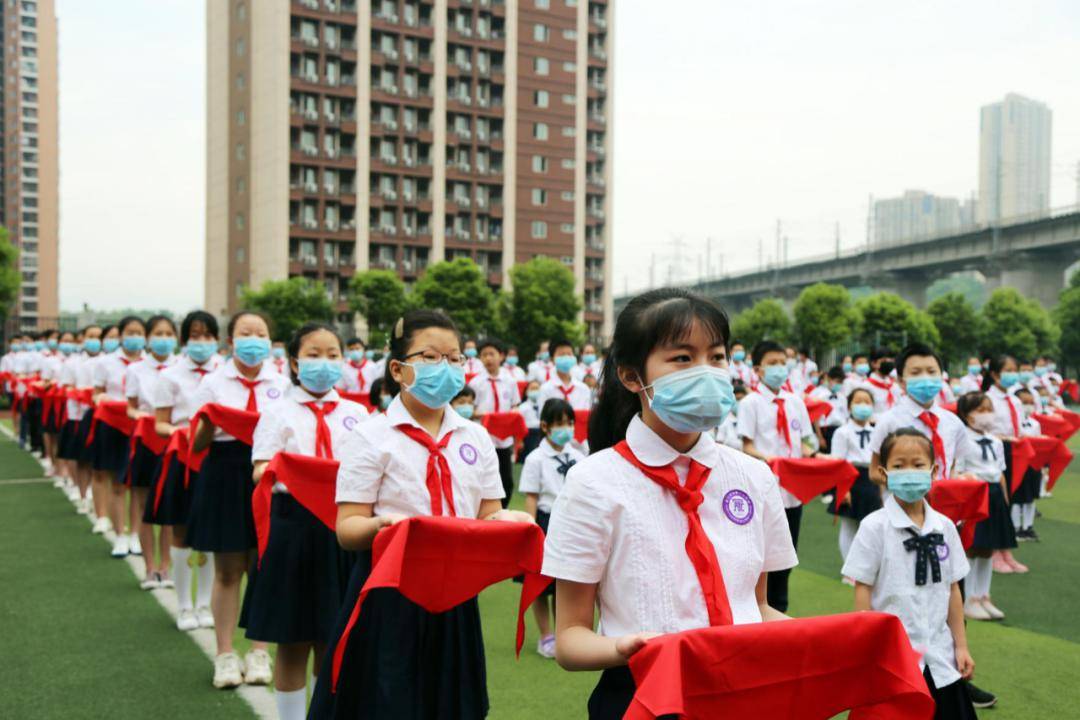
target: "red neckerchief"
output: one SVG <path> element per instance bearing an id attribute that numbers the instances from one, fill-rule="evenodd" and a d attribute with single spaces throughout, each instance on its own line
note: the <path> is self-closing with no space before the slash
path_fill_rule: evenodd
<path id="1" fill-rule="evenodd" d="M 317 401 L 301 403 L 315 414 L 316 421 L 315 457 L 333 459 L 332 436 L 325 418 L 335 410 L 338 404 L 337 402 L 324 402 L 320 408 Z"/>
<path id="2" fill-rule="evenodd" d="M 936 460 L 938 465 L 938 477 L 944 477 L 947 472 L 945 451 L 943 441 L 938 432 L 938 428 L 939 420 L 938 416 L 929 410 L 924 410 L 916 417 L 930 428 L 931 438 L 934 454 Z"/>
<path id="3" fill-rule="evenodd" d="M 404 423 L 396 426 L 399 431 L 425 447 L 429 452 L 426 473 L 426 484 L 430 495 L 432 516 L 443 516 L 443 498 L 445 497 L 449 515 L 456 517 L 453 494 L 452 477 L 448 462 L 442 452 L 447 446 L 453 434 L 450 430 L 438 443 L 425 431 L 413 425 Z"/>
<path id="4" fill-rule="evenodd" d="M 891 408 L 894 404 L 894 399 L 892 391 L 893 383 L 891 380 L 887 383 L 876 379 L 872 376 L 868 376 L 867 381 L 873 386 L 886 391 L 886 397 L 887 407 Z"/>
<path id="5" fill-rule="evenodd" d="M 256 412 L 258 411 L 256 394 L 255 389 L 260 383 L 261 379 L 250 380 L 244 377 L 238 376 L 235 378 L 248 389 L 248 396 L 245 410 L 252 412 Z"/>

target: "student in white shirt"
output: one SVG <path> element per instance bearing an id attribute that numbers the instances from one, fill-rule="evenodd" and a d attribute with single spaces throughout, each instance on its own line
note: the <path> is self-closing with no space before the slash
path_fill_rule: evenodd
<path id="1" fill-rule="evenodd" d="M 339 633 L 345 626 L 371 568 L 370 547 L 380 529 L 414 516 L 449 515 L 448 501 L 456 517 L 533 522 L 526 513 L 502 509 L 503 488 L 498 475 L 498 459 L 486 430 L 449 409 L 449 402 L 464 386 L 464 358 L 455 324 L 440 311 L 411 310 L 391 330 L 391 347 L 386 378 L 392 393 L 398 393 L 385 414 L 375 416 L 345 438 L 335 451 L 340 461 L 336 495 L 338 506 L 336 533 L 342 548 L 359 553 L 337 623 Z M 487 713 L 487 692 L 478 605 L 475 597 L 442 614 L 427 613 L 395 590 L 375 590 L 368 595 L 341 655 L 340 684 L 331 692 L 332 673 L 320 672 L 308 717 L 313 719 L 370 716 L 378 714 L 417 718 L 451 717 L 478 720 Z M 452 484 L 452 492 L 432 496 L 426 479 L 429 460 L 444 458 L 450 477 L 439 477 L 439 486 Z M 333 657 L 341 635 L 328 647 L 326 657 Z"/>
<path id="2" fill-rule="evenodd" d="M 466 384 L 474 377 L 483 372 L 483 366 L 480 360 L 478 359 L 479 351 L 476 340 L 470 338 L 465 340 L 464 345 L 463 352 L 466 358 L 464 367 L 466 380 Z"/>
<path id="3" fill-rule="evenodd" d="M 91 455 L 86 445 L 86 440 L 92 420 L 93 406 L 70 398 L 66 405 L 70 424 L 74 424 L 69 449 L 69 457 L 74 470 L 73 474 L 81 500 L 77 510 L 81 514 L 91 514 L 94 509 L 94 498 L 88 497 L 92 479 Z M 100 355 L 102 327 L 92 324 L 82 329 L 82 350 L 74 356 L 75 361 L 67 364 L 61 376 L 61 382 L 64 386 L 73 390 L 84 390 L 93 388 L 93 364 Z"/>
<path id="4" fill-rule="evenodd" d="M 1036 514 L 1035 501 L 1039 498 L 1045 469 L 1029 467 L 1019 486 L 1010 498 L 1010 514 L 1019 542 L 1038 541 L 1039 537 L 1033 526 Z M 1021 437 L 1036 436 L 1041 435 L 1041 427 L 1038 421 L 1031 416 L 1038 412 L 1034 393 L 1026 388 L 1021 388 L 1014 395 L 1022 404 L 1024 418 L 1021 422 Z"/>
<path id="5" fill-rule="evenodd" d="M 343 368 L 342 378 L 338 385 L 338 389 L 346 392 L 370 395 L 372 382 L 383 375 L 382 364 L 368 357 L 364 343 L 358 338 L 352 337 L 346 343 L 346 355 L 347 361 Z M 373 405 L 377 404 L 378 398 L 370 398 Z"/>
<path id="6" fill-rule="evenodd" d="M 542 385 L 550 380 L 555 371 L 550 359 L 549 341 L 543 341 L 540 344 L 534 360 L 528 366 L 527 378 L 531 381 L 535 381 Z"/>
<path id="7" fill-rule="evenodd" d="M 952 521 L 936 511 L 923 499 L 932 485 L 934 450 L 923 434 L 905 427 L 887 436 L 880 451 L 890 493 L 884 507 L 868 516 L 862 523 L 841 572 L 856 581 L 854 610 L 892 613 L 901 620 L 920 659 L 924 677 L 936 704 L 934 720 L 976 720 L 975 711 L 964 681 L 972 677 L 976 665 L 968 649 L 960 583 L 970 570 L 959 535 Z"/>
<path id="8" fill-rule="evenodd" d="M 734 405 L 726 348 L 730 328 L 724 312 L 712 301 L 682 289 L 672 288 L 648 291 L 631 300 L 619 316 L 590 435 L 591 455 L 571 469 L 552 509 L 542 572 L 556 579 L 556 660 L 567 670 L 605 670 L 589 702 L 589 718 L 622 718 L 634 694 L 634 681 L 625 663 L 655 634 L 676 632 L 732 622 L 736 624 L 778 620 L 786 617 L 766 602 L 767 575 L 797 564 L 775 477 L 759 462 L 715 442 L 708 431 L 720 424 Z M 711 550 L 709 566 L 696 569 L 685 549 L 690 540 Z M 680 506 L 677 497 L 689 487 L 700 493 L 701 504 Z M 727 597 L 702 592 L 720 574 Z M 594 624 L 597 606 L 601 622 Z"/>
<path id="9" fill-rule="evenodd" d="M 242 662 L 233 649 L 233 636 L 238 621 L 241 582 L 250 565 L 256 542 L 251 502 L 253 490 L 251 448 L 204 419 L 192 431 L 192 451 L 209 449 L 198 474 L 193 477 L 186 540 L 197 551 L 214 553 L 214 580 L 212 604 L 217 649 L 213 683 L 218 688 L 235 687 L 241 684 L 268 684 L 272 679 L 271 664 L 266 642 L 255 642 Z M 289 378 L 279 373 L 269 360 L 271 344 L 269 324 L 261 314 L 242 310 L 230 319 L 227 332 L 233 358 L 219 371 L 204 378 L 196 390 L 193 404 L 196 408 L 212 403 L 239 410 L 260 412 L 279 399 L 291 385 Z"/>
<path id="10" fill-rule="evenodd" d="M 539 444 L 542 438 L 540 427 L 540 416 L 541 408 L 539 404 L 540 390 L 540 383 L 536 380 L 529 380 L 526 387 L 525 397 L 516 410 L 524 416 L 527 432 L 518 459 L 518 463 L 523 463 L 527 457 Z"/>
<path id="11" fill-rule="evenodd" d="M 539 403 L 541 409 L 548 399 L 564 399 L 576 410 L 589 410 L 592 406 L 592 391 L 581 381 L 574 377 L 574 371 L 577 365 L 577 361 L 572 343 L 562 338 L 550 343 L 555 372 L 549 381 L 541 384 Z"/>
<path id="12" fill-rule="evenodd" d="M 574 465 L 584 460 L 586 456 L 573 446 L 575 416 L 572 407 L 563 400 L 554 399 L 547 402 L 543 408 L 541 418 L 541 431 L 544 437 L 540 444 L 524 463 L 520 480 L 520 490 L 525 496 L 525 511 L 535 518 L 536 522 L 544 532 L 548 531 L 552 507 L 564 484 L 567 473 Z M 533 603 L 533 612 L 540 634 L 537 646 L 537 653 L 546 658 L 555 658 L 555 638 L 551 627 L 550 618 L 554 609 L 549 602 L 554 600 L 554 586 L 549 586 L 545 593 Z"/>
<path id="13" fill-rule="evenodd" d="M 738 411 L 739 403 L 747 396 L 748 392 L 746 385 L 737 379 L 732 379 L 733 392 L 736 402 L 731 411 L 719 426 L 712 433 L 716 441 L 728 447 L 741 451 L 743 446 L 742 440 L 738 431 Z"/>
<path id="14" fill-rule="evenodd" d="M 817 363 L 810 356 L 809 349 L 804 347 L 798 349 L 797 358 L 797 369 L 802 379 L 802 387 L 805 388 L 818 385 L 819 369 Z"/>
<path id="15" fill-rule="evenodd" d="M 77 333 L 66 331 L 60 334 L 58 348 L 60 352 L 61 362 L 52 381 L 61 398 L 53 404 L 52 421 L 57 430 L 55 451 L 57 471 L 63 480 L 62 486 L 69 499 L 81 510 L 79 491 L 75 483 L 76 469 L 75 460 L 77 456 L 73 452 L 78 417 L 68 414 L 69 405 L 66 395 L 67 389 L 72 387 L 74 369 L 83 359 L 78 347 L 81 342 L 81 330 Z"/>
<path id="16" fill-rule="evenodd" d="M 185 632 L 214 626 L 214 619 L 210 609 L 211 590 L 213 585 L 214 567 L 212 556 L 203 554 L 194 571 L 197 576 L 196 597 L 192 600 L 193 571 L 189 563 L 192 552 L 186 538 L 192 493 L 185 482 L 185 465 L 174 455 L 168 467 L 158 470 L 150 496 L 157 498 L 159 482 L 164 484 L 160 491 L 161 501 L 148 502 L 143 522 L 161 526 L 163 535 L 169 528 L 171 543 L 169 552 L 179 611 L 177 621 L 177 629 Z M 161 372 L 155 385 L 152 400 L 155 416 L 155 429 L 162 438 L 170 438 L 174 432 L 188 426 L 192 415 L 199 409 L 195 402 L 198 388 L 204 379 L 220 369 L 226 361 L 217 353 L 219 329 L 216 317 L 198 309 L 187 314 L 181 322 L 180 338 L 185 354 Z M 191 471 L 191 478 L 197 477 L 197 472 Z"/>
<path id="17" fill-rule="evenodd" d="M 982 392 L 982 378 L 983 366 L 977 357 L 969 357 L 967 365 L 967 372 L 960 380 L 960 394 L 964 394 L 970 392 Z"/>
<path id="18" fill-rule="evenodd" d="M 805 381 L 799 367 L 797 352 L 793 346 L 788 346 L 784 348 L 786 358 L 785 363 L 788 371 L 787 388 L 793 393 L 801 396 L 805 388 Z"/>
<path id="19" fill-rule="evenodd" d="M 757 379 L 751 364 L 747 362 L 747 353 L 744 345 L 740 342 L 734 341 L 731 346 L 731 361 L 729 365 L 733 380 L 740 380 L 745 386 L 747 390 L 751 390 L 755 387 Z"/>
<path id="20" fill-rule="evenodd" d="M 271 347 L 271 356 L 269 362 L 274 369 L 280 374 L 284 375 L 288 375 L 288 368 L 286 356 L 286 351 L 285 342 L 280 341 L 273 341 Z"/>
<path id="21" fill-rule="evenodd" d="M 966 586 L 965 616 L 974 620 L 1001 620 L 1005 614 L 990 601 L 990 591 L 992 576 L 992 553 L 1015 548 L 1017 544 L 1008 506 L 1008 483 L 1006 473 L 1006 450 L 1001 440 L 993 434 L 995 422 L 993 405 L 985 393 L 966 393 L 958 402 L 958 415 L 968 428 L 965 437 L 958 450 L 954 468 L 956 476 L 987 483 L 989 494 L 989 517 L 975 525 L 974 540 L 967 554 L 972 559 L 972 572 Z"/>
<path id="22" fill-rule="evenodd" d="M 476 411 L 476 392 L 469 385 L 465 385 L 450 402 L 450 408 L 465 420 L 475 421 Z"/>
<path id="23" fill-rule="evenodd" d="M 93 442 L 86 442 L 90 437 L 90 431 L 93 427 L 96 402 L 96 389 L 99 366 L 106 361 L 116 352 L 120 345 L 119 331 L 116 325 L 108 325 L 102 328 L 98 343 L 99 351 L 78 369 L 77 380 L 81 388 L 89 388 L 91 392 L 91 401 L 80 428 L 82 447 L 82 460 L 85 464 L 91 480 L 92 510 L 95 520 L 92 529 L 92 534 L 104 534 L 113 529 L 109 511 L 111 502 L 111 482 L 106 474 L 97 470 L 97 455 L 98 447 L 96 431 Z"/>
<path id="24" fill-rule="evenodd" d="M 295 500 L 286 485 L 278 481 L 272 488 L 269 539 L 259 566 L 257 581 L 247 586 L 246 638 L 277 644 L 274 691 L 279 720 L 303 720 L 306 716 L 308 664 L 313 655 L 315 676 L 321 675 L 325 646 L 330 642 L 348 579 L 348 559 L 331 530 L 299 501 Z M 292 384 L 278 401 L 270 403 L 261 415 L 254 432 L 252 449 L 253 477 L 258 483 L 273 457 L 280 452 L 332 459 L 347 435 L 357 430 L 369 414 L 363 405 L 340 398 L 334 388 L 342 375 L 344 346 L 335 329 L 323 323 L 307 323 L 296 331 L 287 347 L 289 374 Z"/>
<path id="25" fill-rule="evenodd" d="M 740 404 L 738 412 L 738 429 L 743 441 L 743 451 L 750 456 L 767 462 L 774 457 L 789 457 L 796 458 L 815 455 L 814 434 L 804 402 L 800 397 L 782 388 L 788 380 L 789 374 L 784 348 L 775 342 L 767 341 L 758 342 L 752 353 L 755 371 L 760 379 L 757 392 L 750 393 Z M 782 568 L 768 574 L 768 605 L 786 613 L 789 604 L 788 585 L 790 570 Z M 788 491 L 780 487 L 780 493 L 792 542 L 797 547 L 803 504 Z"/>
<path id="26" fill-rule="evenodd" d="M 586 343 L 582 346 L 581 353 L 581 360 L 574 371 L 574 376 L 578 379 L 588 384 L 589 377 L 593 381 L 592 386 L 594 387 L 602 369 L 602 363 L 598 358 L 595 345 L 591 343 Z"/>
<path id="27" fill-rule="evenodd" d="M 842 393 L 845 376 L 840 366 L 833 366 L 826 374 L 824 382 L 817 387 L 809 394 L 810 398 L 821 401 L 828 402 L 832 408 L 828 414 L 819 420 L 816 426 L 819 433 L 819 443 L 823 453 L 828 453 L 831 446 L 831 436 L 848 420 L 848 412 L 847 408 L 848 400 Z"/>
<path id="28" fill-rule="evenodd" d="M 475 411 L 478 421 L 488 414 L 512 412 L 521 402 L 517 382 L 503 366 L 506 355 L 504 346 L 501 341 L 493 338 L 487 338 L 478 343 L 479 357 L 484 369 L 468 383 L 476 395 Z M 498 438 L 491 436 L 499 461 L 499 469 L 505 494 L 502 507 L 508 506 L 513 492 L 513 454 L 515 437 Z"/>
<path id="29" fill-rule="evenodd" d="M 60 471 L 57 454 L 60 428 L 60 413 L 52 412 L 53 403 L 51 399 L 41 398 L 39 402 L 41 414 L 41 430 L 43 445 L 43 461 L 45 465 L 46 475 L 54 475 L 57 479 L 53 485 L 64 487 L 63 477 Z M 58 382 L 65 355 L 60 352 L 60 333 L 54 329 L 46 330 L 46 348 L 40 373 L 40 381 L 46 390 L 51 390 Z M 50 408 L 46 414 L 46 403 Z"/>
<path id="30" fill-rule="evenodd" d="M 872 371 L 866 380 L 875 399 L 875 418 L 891 409 L 900 397 L 900 392 L 892 376 L 895 366 L 894 360 L 895 352 L 890 348 L 876 348 L 871 352 L 870 361 Z"/>
<path id="31" fill-rule="evenodd" d="M 507 351 L 506 358 L 504 363 L 504 367 L 510 374 L 516 382 L 524 382 L 528 379 L 525 370 L 519 366 L 520 360 L 517 348 L 513 346 L 508 346 Z"/>
<path id="32" fill-rule="evenodd" d="M 849 373 L 844 381 L 843 394 L 846 398 L 856 387 L 868 387 L 867 379 L 871 371 L 871 367 L 869 361 L 869 356 L 865 353 L 859 353 L 854 355 L 852 364 L 853 372 Z"/>
<path id="33" fill-rule="evenodd" d="M 839 517 L 839 547 L 842 560 L 846 560 L 852 543 L 862 520 L 882 507 L 881 489 L 870 480 L 871 442 L 871 428 L 869 421 L 873 413 L 873 398 L 868 389 L 858 388 L 851 393 L 847 400 L 850 419 L 833 434 L 830 455 L 847 460 L 857 469 L 858 476 L 848 496 L 844 498 L 833 497 L 827 512 Z M 853 584 L 850 578 L 844 577 L 845 582 Z"/>

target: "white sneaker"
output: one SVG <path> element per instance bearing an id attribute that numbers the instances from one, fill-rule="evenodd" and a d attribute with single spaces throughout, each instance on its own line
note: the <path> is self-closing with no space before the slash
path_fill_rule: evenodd
<path id="1" fill-rule="evenodd" d="M 175 584 L 170 573 L 161 573 L 157 573 L 158 587 L 162 589 L 175 589 Z"/>
<path id="2" fill-rule="evenodd" d="M 969 598 L 965 601 L 964 608 L 964 613 L 965 617 L 971 620 L 987 621 L 992 619 L 992 617 L 980 601 Z"/>
<path id="3" fill-rule="evenodd" d="M 111 550 L 111 556 L 114 558 L 124 558 L 129 554 L 130 550 L 128 536 L 121 534 L 116 537 Z"/>
<path id="4" fill-rule="evenodd" d="M 104 534 L 111 529 L 111 521 L 106 517 L 98 517 L 92 528 L 92 534 Z"/>
<path id="5" fill-rule="evenodd" d="M 240 658 L 233 652 L 218 655 L 214 660 L 214 669 L 213 686 L 218 689 L 233 688 L 240 686 L 243 682 L 243 667 Z"/>
<path id="6" fill-rule="evenodd" d="M 554 634 L 540 637 L 537 644 L 537 653 L 542 657 L 551 659 L 555 657 L 555 639 Z"/>
<path id="7" fill-rule="evenodd" d="M 196 609 L 195 612 L 199 627 L 204 628 L 214 628 L 215 624 L 213 615 L 209 607 L 204 606 Z"/>
<path id="8" fill-rule="evenodd" d="M 184 609 L 179 612 L 176 624 L 178 630 L 185 632 L 195 630 L 200 626 L 194 610 L 188 609 Z"/>
<path id="9" fill-rule="evenodd" d="M 132 533 L 129 537 L 129 550 L 130 554 L 139 556 L 143 555 L 140 540 L 136 534 Z"/>
<path id="10" fill-rule="evenodd" d="M 79 491 L 77 486 L 72 485 L 66 488 L 66 495 L 69 500 L 70 501 L 77 504 L 81 503 L 81 499 Z"/>
<path id="11" fill-rule="evenodd" d="M 160 587 L 156 574 L 148 574 L 140 583 L 140 589 L 145 590 L 152 590 Z"/>
<path id="12" fill-rule="evenodd" d="M 1005 614 L 1000 609 L 993 605 L 988 597 L 981 600 L 981 607 L 986 611 L 992 620 L 1002 620 L 1005 618 Z"/>
<path id="13" fill-rule="evenodd" d="M 86 516 L 90 514 L 91 506 L 89 499 L 75 498 L 75 505 L 77 514 Z"/>
<path id="14" fill-rule="evenodd" d="M 244 675 L 244 683 L 250 685 L 269 685 L 273 678 L 271 666 L 271 659 L 268 653 L 263 650 L 254 650 L 246 654 L 244 661 L 246 669 Z"/>

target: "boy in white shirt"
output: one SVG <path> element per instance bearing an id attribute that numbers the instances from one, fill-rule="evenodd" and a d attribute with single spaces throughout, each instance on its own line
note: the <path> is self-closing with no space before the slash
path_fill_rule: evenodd
<path id="1" fill-rule="evenodd" d="M 572 344 L 567 340 L 556 340 L 550 344 L 554 366 L 554 371 L 550 380 L 541 385 L 539 404 L 542 409 L 548 399 L 564 399 L 576 410 L 589 410 L 592 406 L 592 392 L 583 382 L 573 376 L 577 361 Z"/>
<path id="2" fill-rule="evenodd" d="M 479 357 L 483 368 L 468 384 L 476 394 L 475 412 L 478 421 L 487 414 L 511 412 L 521 401 L 516 380 L 502 365 L 506 356 L 504 347 L 498 339 L 488 338 L 478 344 Z M 513 437 L 499 438 L 491 436 L 499 461 L 500 475 L 505 493 L 503 500 L 504 508 L 508 504 L 513 491 L 513 477 L 512 473 L 513 449 L 515 441 Z"/>

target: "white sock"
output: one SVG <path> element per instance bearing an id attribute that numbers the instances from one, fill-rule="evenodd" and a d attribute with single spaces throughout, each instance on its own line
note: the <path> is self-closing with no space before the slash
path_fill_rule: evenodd
<path id="1" fill-rule="evenodd" d="M 989 595 L 990 579 L 992 576 L 992 558 L 974 558 L 971 564 L 971 572 L 969 576 L 972 580 L 969 597 L 981 599 Z"/>
<path id="2" fill-rule="evenodd" d="M 172 572 L 180 610 L 193 610 L 192 599 L 192 571 L 188 564 L 188 560 L 192 552 L 190 548 L 182 548 L 170 547 L 169 553 L 172 566 Z"/>
<path id="3" fill-rule="evenodd" d="M 212 553 L 205 553 L 206 563 L 198 568 L 198 573 L 196 593 L 196 608 L 210 607 L 211 592 L 214 578 L 214 559 Z"/>
<path id="4" fill-rule="evenodd" d="M 852 518 L 844 517 L 839 517 L 839 547 L 842 558 L 845 562 L 848 555 L 852 544 L 858 529 L 858 522 Z"/>
<path id="5" fill-rule="evenodd" d="M 285 691 L 275 690 L 274 694 L 278 711 L 278 716 L 279 720 L 304 720 L 306 716 L 306 687 L 295 691 Z"/>
<path id="6" fill-rule="evenodd" d="M 1010 513 L 1013 525 L 1016 530 L 1020 530 L 1022 526 L 1022 505 L 1018 504 L 1013 504 L 1010 509 Z"/>
<path id="7" fill-rule="evenodd" d="M 1022 524 L 1023 529 L 1031 529 L 1035 520 L 1036 510 L 1036 506 L 1035 502 L 1025 504 L 1023 507 Z"/>

